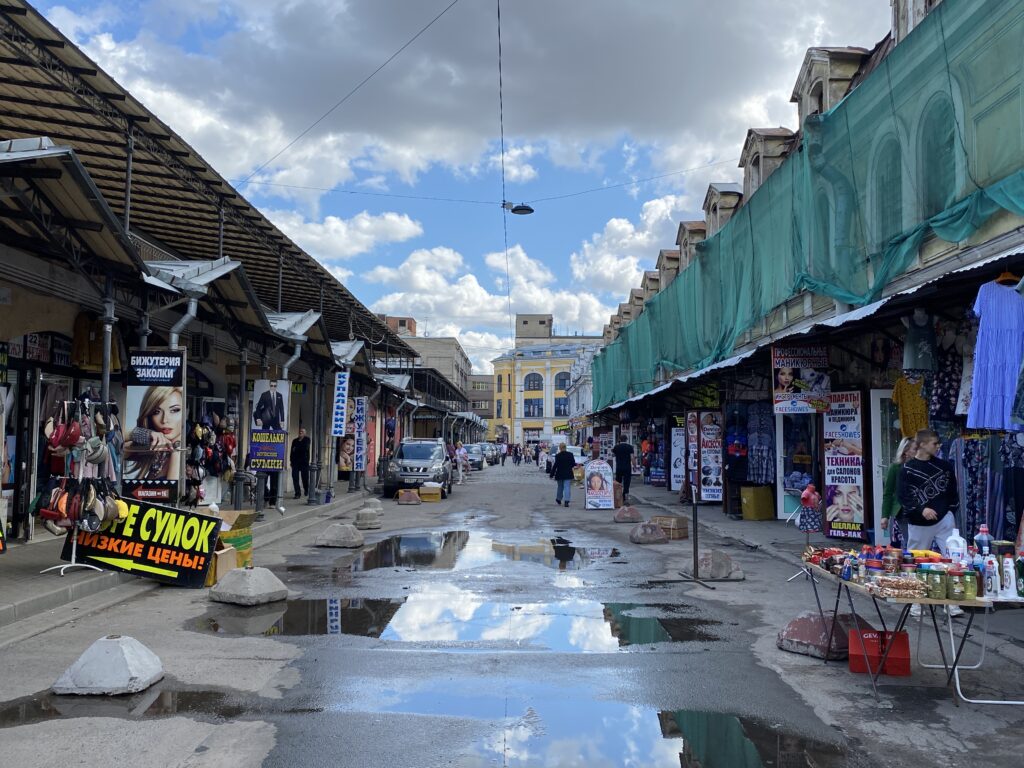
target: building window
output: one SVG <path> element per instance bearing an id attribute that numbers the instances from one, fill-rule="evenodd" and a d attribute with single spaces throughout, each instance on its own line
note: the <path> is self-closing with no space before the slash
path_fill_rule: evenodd
<path id="1" fill-rule="evenodd" d="M 471 406 L 473 410 L 487 410 L 489 406 L 489 402 L 485 400 L 481 401 L 472 401 L 472 406 Z"/>
<path id="2" fill-rule="evenodd" d="M 889 138 L 883 144 L 878 154 L 877 163 L 875 197 L 875 215 L 878 232 L 878 250 L 883 250 L 888 242 L 902 231 L 902 201 L 901 156 L 899 142 L 894 138 Z"/>
<path id="3" fill-rule="evenodd" d="M 512 400 L 510 397 L 507 401 L 507 410 L 508 418 L 513 418 L 513 413 Z"/>
<path id="4" fill-rule="evenodd" d="M 546 323 L 546 321 L 544 320 L 539 320 L 538 323 L 540 325 L 545 325 Z"/>
<path id="5" fill-rule="evenodd" d="M 511 394 L 512 390 L 511 373 L 507 373 L 507 389 Z"/>
<path id="6" fill-rule="evenodd" d="M 522 323 L 523 326 L 528 325 L 529 321 L 527 320 L 523 320 Z"/>
<path id="7" fill-rule="evenodd" d="M 407 325 L 407 320 L 404 318 L 400 318 L 398 321 L 398 326 L 401 328 L 405 328 Z"/>
<path id="8" fill-rule="evenodd" d="M 497 376 L 497 393 L 502 393 L 503 389 L 503 380 L 501 376 L 499 376 L 501 375 Z"/>
<path id="9" fill-rule="evenodd" d="M 472 384 L 472 389 L 478 391 L 485 391 L 489 389 L 489 382 L 474 381 Z"/>
<path id="10" fill-rule="evenodd" d="M 923 129 L 919 167 L 922 171 L 921 188 L 923 217 L 929 217 L 946 209 L 953 201 L 955 194 L 955 165 L 954 142 L 955 120 L 952 107 L 948 99 L 941 97 L 932 102 L 922 121 Z"/>
<path id="11" fill-rule="evenodd" d="M 556 375 L 554 381 L 554 389 L 562 391 L 568 389 L 570 382 L 570 375 L 566 372 L 561 372 Z"/>
<path id="12" fill-rule="evenodd" d="M 543 399 L 528 399 L 524 400 L 524 417 L 529 418 L 543 418 Z"/>
<path id="13" fill-rule="evenodd" d="M 529 373 L 524 379 L 524 390 L 529 391 L 543 391 L 543 377 L 537 373 Z"/>
<path id="14" fill-rule="evenodd" d="M 496 419 L 503 419 L 502 412 L 503 401 L 500 399 L 496 401 Z"/>
<path id="15" fill-rule="evenodd" d="M 554 415 L 557 417 L 561 416 L 566 418 L 569 414 L 569 401 L 567 397 L 556 397 L 554 400 Z"/>

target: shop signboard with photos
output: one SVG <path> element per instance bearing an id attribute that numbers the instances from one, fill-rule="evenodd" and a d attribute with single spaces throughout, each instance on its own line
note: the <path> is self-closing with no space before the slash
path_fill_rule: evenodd
<path id="1" fill-rule="evenodd" d="M 130 351 L 127 379 L 124 457 L 122 475 L 122 487 L 124 496 L 141 501 L 174 505 L 178 498 L 179 482 L 183 468 L 185 443 L 186 355 L 183 349 L 150 349 Z"/>
<path id="2" fill-rule="evenodd" d="M 143 501 L 129 501 L 127 516 L 115 521 L 105 530 L 95 531 L 75 530 L 75 561 L 107 570 L 129 573 L 173 585 L 191 588 L 203 588 L 211 563 L 222 521 L 218 518 L 172 507 Z M 61 558 L 71 563 L 73 541 L 70 535 L 65 538 Z"/>
<path id="3" fill-rule="evenodd" d="M 585 463 L 584 468 L 585 498 L 585 509 L 614 509 L 614 476 L 611 465 L 602 459 L 595 459 Z"/>
<path id="4" fill-rule="evenodd" d="M 253 404 L 250 428 L 250 466 L 253 471 L 277 472 L 284 471 L 288 432 L 288 419 L 290 390 L 288 380 L 259 379 L 254 382 Z"/>
<path id="5" fill-rule="evenodd" d="M 828 537 L 861 540 L 867 539 L 864 495 L 863 418 L 861 393 L 857 392 L 836 392 L 829 394 L 829 410 L 824 416 L 823 434 L 825 445 L 824 495 L 825 513 L 825 533 Z"/>
<path id="6" fill-rule="evenodd" d="M 812 414 L 823 413 L 828 410 L 828 396 L 830 389 L 828 350 L 826 346 L 772 346 L 772 357 L 773 410 L 775 414 Z"/>
<path id="7" fill-rule="evenodd" d="M 721 502 L 723 498 L 724 469 L 723 464 L 723 436 L 722 415 L 720 411 L 698 411 L 698 474 L 699 500 L 703 502 Z"/>
<path id="8" fill-rule="evenodd" d="M 685 483 L 687 455 L 687 440 L 686 417 L 678 415 L 674 417 L 671 432 L 670 467 L 669 476 L 669 491 L 680 491 Z"/>

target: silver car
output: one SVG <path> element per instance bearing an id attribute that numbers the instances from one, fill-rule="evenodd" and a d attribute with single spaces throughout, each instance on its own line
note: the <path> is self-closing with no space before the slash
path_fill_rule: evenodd
<path id="1" fill-rule="evenodd" d="M 452 464 L 445 450 L 444 445 L 436 440 L 424 439 L 408 439 L 402 441 L 395 455 L 388 464 L 388 468 L 382 480 L 384 495 L 387 499 L 393 497 L 399 488 L 418 488 L 426 482 L 434 482 L 440 484 L 442 497 L 446 498 L 451 491 L 453 481 Z"/>

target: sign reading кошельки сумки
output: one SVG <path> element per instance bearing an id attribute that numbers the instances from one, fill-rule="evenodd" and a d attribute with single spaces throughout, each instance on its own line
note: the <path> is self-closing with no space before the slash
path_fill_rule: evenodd
<path id="1" fill-rule="evenodd" d="M 211 564 L 221 521 L 217 518 L 171 507 L 147 503 L 129 502 L 127 517 L 114 522 L 108 529 L 95 532 L 76 530 L 66 538 L 61 556 L 63 560 L 71 561 L 73 535 L 77 536 L 76 561 L 105 569 L 130 573 L 174 585 L 193 588 L 203 588 Z"/>

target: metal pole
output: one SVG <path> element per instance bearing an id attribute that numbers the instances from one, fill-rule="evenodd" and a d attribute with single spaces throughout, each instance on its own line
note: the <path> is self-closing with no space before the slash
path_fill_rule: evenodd
<path id="1" fill-rule="evenodd" d="M 238 422 L 236 435 L 237 443 L 237 455 L 239 468 L 244 468 L 248 447 L 248 417 L 247 374 L 248 350 L 243 340 L 240 352 Z"/>
<path id="2" fill-rule="evenodd" d="M 224 216 L 223 199 L 218 206 L 218 258 L 223 258 L 224 252 L 224 240 L 225 218 Z"/>
<path id="3" fill-rule="evenodd" d="M 114 315 L 113 285 L 112 278 L 108 275 L 105 286 L 105 295 L 103 303 L 104 309 L 104 315 L 102 319 L 103 327 L 103 341 L 101 391 L 101 398 L 105 408 L 110 398 L 110 377 L 112 342 L 112 328 L 116 319 Z"/>
<path id="4" fill-rule="evenodd" d="M 279 252 L 278 273 L 277 307 L 278 313 L 282 312 L 282 293 L 283 271 L 284 256 L 283 252 Z"/>
<path id="5" fill-rule="evenodd" d="M 126 234 L 129 230 L 130 226 L 131 199 L 134 144 L 133 124 L 129 120 L 128 124 L 125 149 L 126 153 L 126 161 L 124 195 L 125 199 L 123 217 L 123 227 Z"/>

